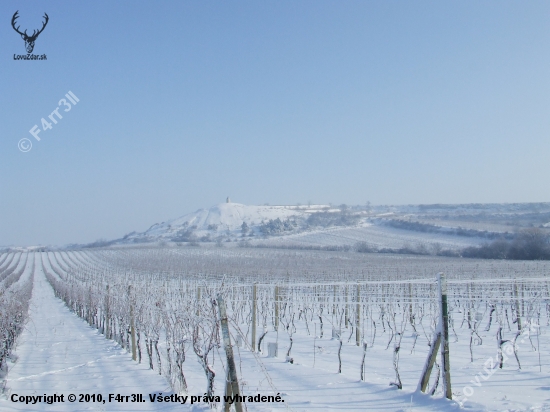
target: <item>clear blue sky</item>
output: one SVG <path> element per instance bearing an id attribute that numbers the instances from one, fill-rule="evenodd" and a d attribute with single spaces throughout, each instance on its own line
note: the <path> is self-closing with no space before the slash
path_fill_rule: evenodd
<path id="1" fill-rule="evenodd" d="M 165 1 L 4 1 L 0 2 L 1 128 L 0 149 L 0 244 L 60 244 L 113 238 L 224 200 L 229 194 L 235 202 L 250 204 L 341 203 L 380 204 L 550 201 L 550 2 L 546 1 Z M 18 9 L 21 28 L 39 28 L 44 11 L 51 19 L 36 41 L 34 54 L 47 54 L 47 61 L 13 61 L 13 54 L 25 54 L 23 39 L 11 28 L 10 19 Z M 40 143 L 28 131 L 55 110 L 59 101 L 69 89 L 81 100 L 51 129 L 39 133 Z M 21 153 L 16 144 L 25 137 L 35 144 L 29 153 Z"/>

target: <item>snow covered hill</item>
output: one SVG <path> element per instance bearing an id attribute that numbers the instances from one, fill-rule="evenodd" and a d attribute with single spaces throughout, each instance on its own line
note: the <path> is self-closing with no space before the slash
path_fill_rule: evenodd
<path id="1" fill-rule="evenodd" d="M 222 203 L 207 209 L 201 209 L 172 220 L 152 225 L 147 231 L 140 233 L 131 233 L 123 238 L 120 243 L 136 243 L 166 241 L 214 241 L 219 238 L 232 239 L 243 236 L 243 223 L 245 223 L 245 234 L 250 237 L 261 235 L 261 225 L 279 219 L 282 223 L 290 221 L 297 224 L 294 232 L 298 231 L 298 223 L 305 221 L 312 213 L 324 212 L 328 213 L 339 212 L 339 209 L 332 209 L 327 205 L 289 206 L 263 206 L 247 205 L 236 203 Z"/>

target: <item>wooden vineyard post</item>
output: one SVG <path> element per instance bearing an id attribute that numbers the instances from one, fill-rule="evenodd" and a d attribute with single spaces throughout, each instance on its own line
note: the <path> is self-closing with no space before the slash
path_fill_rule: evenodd
<path id="1" fill-rule="evenodd" d="M 356 288 L 356 346 L 360 346 L 361 337 L 360 322 L 361 309 L 360 298 L 360 285 L 358 282 Z"/>
<path id="2" fill-rule="evenodd" d="M 424 393 L 426 390 L 434 363 L 437 356 L 438 349 L 440 349 L 441 359 L 441 369 L 444 395 L 448 399 L 452 399 L 449 356 L 448 333 L 448 315 L 447 292 L 447 284 L 445 275 L 441 273 L 438 275 L 439 297 L 440 317 L 427 359 L 417 388 Z"/>
<path id="3" fill-rule="evenodd" d="M 345 288 L 345 300 L 344 304 L 345 308 L 345 320 L 344 318 L 345 323 L 345 327 L 347 330 L 348 326 L 349 315 L 348 300 L 348 288 L 347 283 L 344 288 Z"/>
<path id="4" fill-rule="evenodd" d="M 408 288 L 409 308 L 409 320 L 411 324 L 411 325 L 414 329 L 413 309 L 412 300 L 412 284 L 410 281 L 408 284 Z"/>
<path id="5" fill-rule="evenodd" d="M 137 360 L 136 339 L 135 326 L 134 303 L 132 299 L 131 291 L 132 287 L 130 284 L 128 287 L 128 295 L 130 302 L 130 332 L 131 336 L 132 354 L 132 358 L 135 362 Z"/>
<path id="6" fill-rule="evenodd" d="M 275 286 L 275 302 L 274 321 L 274 327 L 275 331 L 278 331 L 279 321 L 279 287 L 277 286 Z"/>
<path id="7" fill-rule="evenodd" d="M 255 352 L 256 350 L 256 328 L 257 296 L 257 284 L 255 281 L 253 285 L 252 302 L 252 337 L 251 335 L 252 343 L 252 351 Z"/>
<path id="8" fill-rule="evenodd" d="M 468 307 L 468 319 L 469 325 L 472 321 L 472 310 L 473 306 L 472 301 L 472 295 L 471 290 L 472 284 L 468 282 L 467 286 L 469 302 Z"/>
<path id="9" fill-rule="evenodd" d="M 521 317 L 519 299 L 518 290 L 518 286 L 516 282 L 514 284 L 514 293 L 515 301 L 516 315 L 517 325 L 518 331 L 521 331 L 522 326 L 521 325 Z"/>
<path id="10" fill-rule="evenodd" d="M 227 371 L 226 390 L 225 396 L 233 397 L 233 404 L 237 412 L 242 412 L 243 410 L 239 397 L 241 396 L 234 358 L 229 331 L 225 303 L 220 293 L 217 298 L 223 341 L 226 354 L 228 373 Z M 225 401 L 224 406 L 224 411 L 229 412 L 231 405 L 228 401 Z"/>
<path id="11" fill-rule="evenodd" d="M 110 323 L 109 316 L 110 318 L 109 311 L 109 286 L 107 283 L 106 288 L 106 293 L 104 305 L 104 318 L 105 316 L 104 325 L 104 334 L 105 338 L 109 339 L 110 327 Z"/>
<path id="12" fill-rule="evenodd" d="M 521 287 L 522 291 L 521 302 L 521 316 L 524 316 L 525 312 L 525 283 L 522 282 Z"/>
<path id="13" fill-rule="evenodd" d="M 197 288 L 197 306 L 196 315 L 199 316 L 200 314 L 200 307 L 201 293 L 201 289 L 199 285 Z"/>
<path id="14" fill-rule="evenodd" d="M 432 370 L 435 362 L 441 341 L 441 332 L 437 331 L 431 345 L 429 354 L 423 370 L 419 384 L 419 388 L 421 392 L 425 392 L 427 388 Z M 438 328 L 439 331 L 439 325 Z"/>
<path id="15" fill-rule="evenodd" d="M 334 315 L 336 315 L 336 294 L 337 286 L 335 285 L 333 285 L 333 296 L 332 313 Z"/>
<path id="16" fill-rule="evenodd" d="M 90 310 L 87 310 L 87 322 L 92 326 L 96 326 L 95 323 L 95 319 L 93 318 Z M 89 307 L 91 307 L 92 297 L 92 288 L 90 284 L 88 291 L 88 293 L 89 299 L 88 297 Z"/>
<path id="17" fill-rule="evenodd" d="M 449 336 L 448 329 L 448 314 L 447 291 L 447 283 L 445 274 L 441 273 L 438 275 L 438 279 L 440 298 L 440 320 L 442 327 L 441 336 L 442 334 L 441 351 L 442 374 L 443 382 L 443 390 L 447 399 L 452 399 L 449 356 L 449 345 L 448 340 Z"/>

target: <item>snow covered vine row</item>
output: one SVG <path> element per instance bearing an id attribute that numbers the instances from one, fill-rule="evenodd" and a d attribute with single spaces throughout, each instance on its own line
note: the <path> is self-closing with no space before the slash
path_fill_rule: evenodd
<path id="1" fill-rule="evenodd" d="M 215 372 L 209 363 L 209 355 L 213 348 L 220 343 L 217 317 L 211 291 L 205 289 L 202 300 L 160 282 L 153 278 L 147 279 L 126 273 L 110 272 L 106 270 L 95 272 L 87 265 L 91 262 L 71 261 L 69 256 L 57 254 L 48 254 L 43 260 L 44 272 L 57 297 L 61 298 L 73 312 L 95 327 L 109 339 L 114 339 L 124 348 L 131 349 L 131 326 L 135 331 L 136 361 L 147 362 L 151 369 L 155 369 L 168 378 L 175 390 L 187 392 L 187 385 L 183 365 L 191 349 L 203 368 L 207 381 L 207 394 L 213 395 Z M 164 344 L 164 354 L 158 349 L 161 338 Z"/>
<path id="2" fill-rule="evenodd" d="M 14 346 L 17 338 L 23 328 L 27 318 L 30 298 L 32 293 L 34 269 L 34 254 L 25 254 L 19 253 L 17 257 L 13 254 L 1 257 L 0 262 L 0 376 L 4 375 L 7 371 L 7 361 Z M 22 276 L 25 272 L 28 276 Z"/>

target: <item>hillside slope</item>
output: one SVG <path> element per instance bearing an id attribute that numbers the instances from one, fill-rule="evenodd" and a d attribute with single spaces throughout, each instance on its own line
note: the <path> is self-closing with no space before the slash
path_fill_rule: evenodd
<path id="1" fill-rule="evenodd" d="M 331 208 L 327 205 L 294 206 L 263 206 L 247 205 L 236 203 L 222 203 L 207 209 L 201 209 L 172 220 L 152 225 L 147 231 L 140 233 L 132 233 L 124 237 L 120 243 L 135 243 L 165 241 L 188 241 L 193 240 L 212 241 L 220 237 L 232 239 L 239 237 L 242 233 L 242 226 L 244 222 L 249 228 L 248 234 L 260 235 L 260 227 L 263 223 L 278 219 L 285 221 L 291 219 L 299 221 L 304 221 L 313 213 L 324 211 L 339 211 Z"/>

